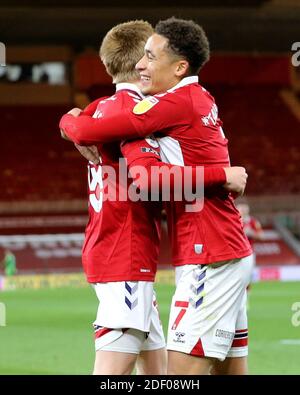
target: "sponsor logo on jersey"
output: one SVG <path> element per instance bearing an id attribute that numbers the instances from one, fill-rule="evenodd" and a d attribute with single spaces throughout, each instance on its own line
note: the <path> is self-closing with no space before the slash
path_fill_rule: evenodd
<path id="1" fill-rule="evenodd" d="M 140 115 L 145 113 L 155 106 L 159 101 L 158 99 L 152 96 L 147 98 L 146 98 L 141 101 L 137 104 L 135 106 L 133 109 L 133 113 L 137 115 Z"/>
<path id="2" fill-rule="evenodd" d="M 141 152 L 144 153 L 152 153 L 158 156 L 159 156 L 159 153 L 153 149 L 148 147 L 141 147 Z"/>

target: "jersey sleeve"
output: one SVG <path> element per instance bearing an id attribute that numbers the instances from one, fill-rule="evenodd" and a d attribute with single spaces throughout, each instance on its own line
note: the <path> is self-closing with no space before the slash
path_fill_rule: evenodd
<path id="1" fill-rule="evenodd" d="M 130 112 L 130 110 L 125 110 L 116 114 L 101 118 L 93 118 L 89 115 L 81 114 L 78 118 L 70 114 L 64 114 L 59 123 L 59 128 L 63 130 L 70 140 L 80 145 L 91 145 L 97 143 L 106 143 L 129 138 L 135 138 L 140 137 L 139 133 L 135 131 L 133 126 L 127 116 Z"/>
<path id="2" fill-rule="evenodd" d="M 190 166 L 191 173 L 187 174 L 184 167 L 173 165 L 161 161 L 159 146 L 154 139 L 140 139 L 132 141 L 126 141 L 121 144 L 121 150 L 124 157 L 127 161 L 129 171 L 134 180 L 135 184 L 142 190 L 149 190 L 152 188 L 161 193 L 166 181 L 173 191 L 177 186 L 181 187 L 187 180 L 188 177 L 192 182 L 192 188 L 194 189 L 199 181 L 197 170 L 197 166 Z M 205 188 L 220 186 L 226 183 L 226 175 L 223 168 L 206 168 L 202 169 L 204 173 L 201 182 L 203 182 Z M 162 170 L 167 168 L 171 171 L 165 173 L 169 176 L 167 180 L 160 171 L 153 172 L 154 167 L 157 170 Z M 177 177 L 172 175 L 177 173 Z M 177 181 L 179 184 L 175 185 Z"/>
<path id="3" fill-rule="evenodd" d="M 105 143 L 119 140 L 130 139 L 141 137 L 145 137 L 155 132 L 162 132 L 180 126 L 189 126 L 191 122 L 192 112 L 188 103 L 189 97 L 184 99 L 178 94 L 168 93 L 161 97 L 150 97 L 143 100 L 137 104 L 132 108 L 121 109 L 116 113 L 98 118 L 92 118 L 91 116 L 83 114 L 79 117 L 75 117 L 70 114 L 65 114 L 60 121 L 60 127 L 71 140 L 78 144 L 87 145 L 97 143 Z"/>

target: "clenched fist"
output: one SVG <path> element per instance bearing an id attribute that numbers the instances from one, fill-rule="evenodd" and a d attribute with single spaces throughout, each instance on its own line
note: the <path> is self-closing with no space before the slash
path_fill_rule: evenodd
<path id="1" fill-rule="evenodd" d="M 232 192 L 238 195 L 238 196 L 242 196 L 244 192 L 246 186 L 248 175 L 245 168 L 244 167 L 240 167 L 234 166 L 236 167 L 232 167 L 224 168 L 226 175 L 227 182 L 223 185 L 224 188 L 230 192 Z"/>

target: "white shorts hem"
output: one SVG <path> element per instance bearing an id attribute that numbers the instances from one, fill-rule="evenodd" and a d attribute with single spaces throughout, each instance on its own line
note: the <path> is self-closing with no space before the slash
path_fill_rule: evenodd
<path id="1" fill-rule="evenodd" d="M 247 357 L 248 355 L 248 350 L 243 350 L 237 351 L 237 350 L 233 352 L 231 351 L 228 352 L 227 357 L 233 358 L 240 357 Z"/>
<path id="2" fill-rule="evenodd" d="M 161 344 L 156 344 L 148 346 L 147 348 L 144 348 L 140 351 L 153 351 L 165 348 L 166 346 L 166 344 L 164 343 L 159 343 Z"/>
<path id="3" fill-rule="evenodd" d="M 180 352 L 193 356 L 195 356 L 201 358 L 215 358 L 221 361 L 224 361 L 226 357 L 226 355 L 227 354 L 214 351 L 209 351 L 205 350 L 205 355 L 201 356 L 193 355 L 190 354 L 191 352 L 192 351 L 185 348 L 167 346 L 167 350 L 169 351 L 173 351 Z"/>
<path id="4" fill-rule="evenodd" d="M 141 352 L 137 350 L 127 349 L 123 349 L 112 347 L 109 345 L 105 346 L 103 346 L 103 347 L 96 350 L 96 352 L 99 351 L 101 351 L 116 352 L 132 354 L 137 354 L 137 355 Z"/>

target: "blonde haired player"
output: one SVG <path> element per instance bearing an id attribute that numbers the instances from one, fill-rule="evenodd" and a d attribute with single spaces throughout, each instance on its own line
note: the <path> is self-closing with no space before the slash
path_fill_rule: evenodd
<path id="1" fill-rule="evenodd" d="M 166 355 L 164 334 L 161 326 L 153 284 L 157 268 L 160 234 L 160 221 L 161 209 L 159 204 L 146 204 L 142 202 L 103 200 L 102 190 L 103 186 L 102 173 L 105 166 L 112 166 L 117 174 L 116 180 L 119 180 L 119 159 L 122 155 L 119 141 L 108 144 L 97 144 L 97 147 L 90 147 L 90 158 L 94 159 L 98 149 L 101 156 L 100 164 L 89 162 L 88 168 L 89 176 L 89 217 L 82 254 L 83 265 L 88 282 L 92 283 L 100 303 L 96 319 L 94 323 L 96 356 L 93 374 L 106 375 L 130 375 L 136 363 L 138 374 L 153 374 L 158 375 L 166 373 Z M 137 86 L 139 78 L 134 66 L 142 56 L 145 43 L 153 31 L 150 23 L 140 20 L 120 24 L 111 29 L 104 38 L 100 50 L 100 57 L 116 85 L 116 92 L 112 97 L 96 100 L 85 109 L 81 115 L 88 114 L 96 118 L 104 114 L 112 114 L 117 110 L 133 106 L 143 98 Z M 72 109 L 71 114 L 80 116 L 80 109 Z M 117 182 L 116 189 L 117 194 L 122 190 L 123 186 Z M 144 153 L 150 157 L 156 154 L 153 150 Z"/>

